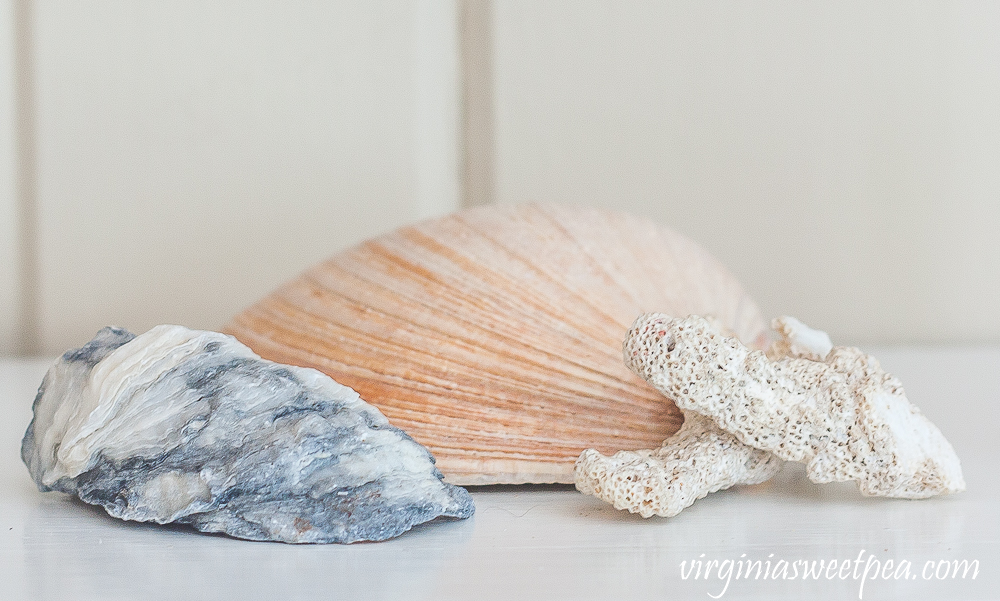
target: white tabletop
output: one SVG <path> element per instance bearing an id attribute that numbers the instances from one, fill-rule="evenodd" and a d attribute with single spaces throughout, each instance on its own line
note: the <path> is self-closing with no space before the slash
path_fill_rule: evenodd
<path id="1" fill-rule="evenodd" d="M 824 572 L 818 580 L 791 579 L 793 567 L 784 573 L 790 579 L 738 578 L 734 569 L 722 599 L 858 599 L 864 570 L 880 572 L 863 586 L 863 599 L 1000 599 L 1000 469 L 1000 348 L 906 348 L 875 352 L 885 367 L 902 378 L 910 399 L 943 430 L 960 455 L 968 487 L 965 493 L 920 501 L 863 498 L 852 484 L 817 485 L 806 480 L 801 465 L 789 465 L 770 483 L 736 488 L 709 496 L 674 518 L 645 520 L 564 487 L 515 487 L 474 489 L 477 512 L 470 520 L 430 523 L 389 542 L 348 545 L 301 546 L 249 542 L 199 533 L 189 529 L 122 522 L 59 493 L 38 493 L 19 459 L 20 438 L 30 418 L 31 400 L 49 362 L 0 362 L 0 407 L 7 411 L 0 434 L 0 600 L 31 599 L 244 599 L 709 599 L 720 594 L 726 582 L 713 571 L 708 580 L 682 577 L 681 562 L 718 560 L 789 562 L 838 561 L 836 573 Z M 954 560 L 978 561 L 978 575 L 951 578 Z M 909 562 L 911 579 L 897 570 Z M 947 568 L 948 579 L 936 579 Z"/>

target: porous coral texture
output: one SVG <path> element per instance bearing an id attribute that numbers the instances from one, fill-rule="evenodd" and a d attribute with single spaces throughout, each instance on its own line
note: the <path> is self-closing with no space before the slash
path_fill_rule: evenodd
<path id="1" fill-rule="evenodd" d="M 693 412 L 685 412 L 685 420 L 681 429 L 655 450 L 621 451 L 608 458 L 594 449 L 585 450 L 576 462 L 575 481 L 577 489 L 611 503 L 617 509 L 626 509 L 647 518 L 653 515 L 672 517 L 707 494 L 738 484 L 752 484 L 762 482 L 773 476 L 780 468 L 781 461 L 771 454 L 746 445 L 720 429 L 708 419 Z"/>
<path id="2" fill-rule="evenodd" d="M 637 319 L 625 341 L 625 358 L 630 367 L 684 410 L 700 413 L 744 443 L 787 460 L 805 462 L 809 478 L 815 482 L 856 481 L 864 495 L 915 498 L 962 491 L 965 486 L 957 454 L 938 429 L 907 400 L 900 381 L 884 371 L 874 358 L 855 348 L 834 346 L 825 353 L 824 334 L 785 317 L 774 324 L 784 340 L 772 347 L 772 360 L 762 352 L 747 348 L 735 338 L 723 335 L 705 319 L 696 315 L 681 319 L 659 314 L 646 314 Z"/>
<path id="3" fill-rule="evenodd" d="M 833 345 L 828 335 L 822 331 L 812 329 L 793 317 L 783 316 L 772 320 L 771 327 L 779 335 L 779 339 L 775 341 L 767 351 L 768 358 L 772 360 L 778 360 L 785 357 L 792 357 L 806 359 L 814 361 L 823 361 L 832 349 Z M 710 318 L 709 325 L 715 330 L 728 336 L 731 335 L 720 328 Z"/>

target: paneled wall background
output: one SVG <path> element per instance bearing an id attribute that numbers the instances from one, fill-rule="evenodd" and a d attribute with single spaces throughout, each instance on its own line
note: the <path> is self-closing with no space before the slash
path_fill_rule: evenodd
<path id="1" fill-rule="evenodd" d="M 670 224 L 702 243 L 740 276 L 768 314 L 787 313 L 829 330 L 835 341 L 866 343 L 1000 341 L 1000 2 L 878 2 L 843 0 L 832 2 L 524 2 L 497 2 L 495 13 L 495 198 L 502 203 L 534 198 L 620 207 Z"/>
<path id="2" fill-rule="evenodd" d="M 620 208 L 669 224 L 703 244 L 736 272 L 768 314 L 794 314 L 845 343 L 1000 343 L 1000 35 L 1000 2 L 612 2 L 475 0 L 367 2 L 9 0 L 0 4 L 0 354 L 54 354 L 87 341 L 102 325 L 114 323 L 140 331 L 162 322 L 217 329 L 235 312 L 318 260 L 371 235 L 470 204 L 552 201 Z"/>

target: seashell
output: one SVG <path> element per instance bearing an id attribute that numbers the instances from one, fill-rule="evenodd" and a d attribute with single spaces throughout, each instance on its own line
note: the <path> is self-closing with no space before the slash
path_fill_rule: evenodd
<path id="1" fill-rule="evenodd" d="M 656 447 L 680 427 L 683 416 L 673 404 L 622 364 L 622 341 L 636 315 L 653 310 L 676 315 L 711 314 L 743 340 L 762 346 L 765 325 L 754 302 L 721 264 L 689 239 L 648 221 L 626 214 L 552 205 L 507 205 L 475 208 L 403 228 L 348 249 L 319 264 L 236 316 L 225 329 L 266 359 L 319 369 L 354 390 L 432 452 L 447 481 L 455 484 L 572 483 L 574 462 L 585 448 L 606 452 Z"/>
<path id="2" fill-rule="evenodd" d="M 238 538 L 299 543 L 342 543 L 385 540 L 439 516 L 467 518 L 475 509 L 468 491 L 445 483 L 430 454 L 351 390 L 316 371 L 264 361 L 230 336 L 162 324 L 139 336 L 118 328 L 105 328 L 86 346 L 66 352 L 47 372 L 33 406 L 33 417 L 22 442 L 22 458 L 41 491 L 58 490 L 104 508 L 112 516 L 127 520 L 188 524 L 204 532 L 222 532 Z"/>

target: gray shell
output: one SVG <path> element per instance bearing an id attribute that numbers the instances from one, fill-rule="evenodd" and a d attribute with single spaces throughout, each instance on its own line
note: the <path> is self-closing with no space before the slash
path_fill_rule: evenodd
<path id="1" fill-rule="evenodd" d="M 416 525 L 443 516 L 466 519 L 475 509 L 467 490 L 444 483 L 430 453 L 352 391 L 317 371 L 265 361 L 230 336 L 162 325 L 138 337 L 122 329 L 105 328 L 86 346 L 66 352 L 46 374 L 34 403 L 34 417 L 22 441 L 22 458 L 41 491 L 58 490 L 105 508 L 110 515 L 126 520 L 184 523 L 206 532 L 222 532 L 238 538 L 303 543 L 377 541 L 395 537 Z"/>

